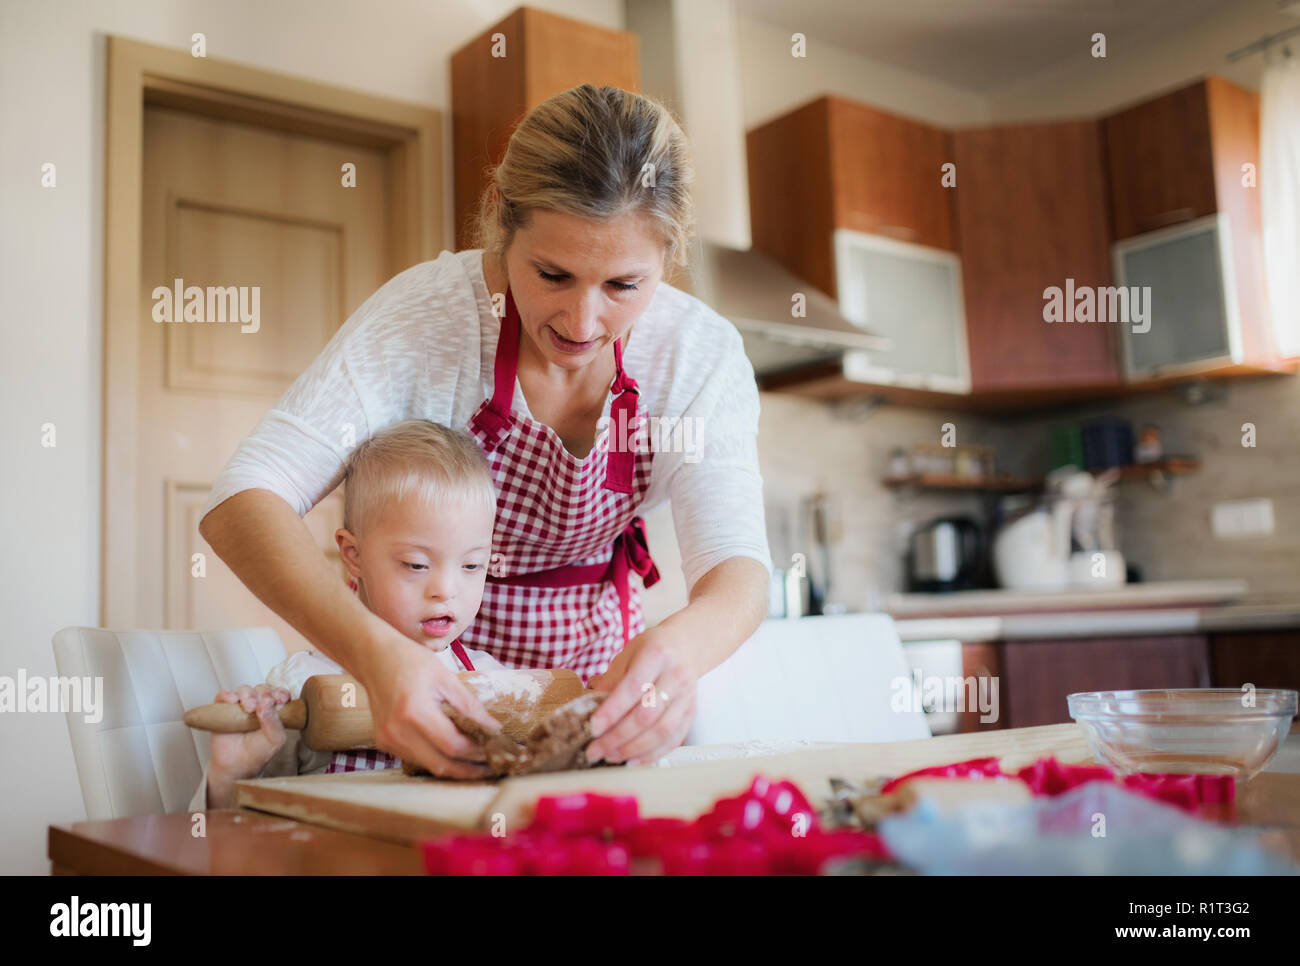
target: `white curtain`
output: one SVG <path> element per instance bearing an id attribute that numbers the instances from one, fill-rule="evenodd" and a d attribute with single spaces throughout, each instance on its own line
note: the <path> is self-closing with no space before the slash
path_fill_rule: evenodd
<path id="1" fill-rule="evenodd" d="M 1264 252 L 1266 261 L 1272 321 L 1278 349 L 1286 357 L 1300 356 L 1300 56 L 1273 48 L 1269 53 L 1261 88 L 1261 159 L 1260 182 Z"/>

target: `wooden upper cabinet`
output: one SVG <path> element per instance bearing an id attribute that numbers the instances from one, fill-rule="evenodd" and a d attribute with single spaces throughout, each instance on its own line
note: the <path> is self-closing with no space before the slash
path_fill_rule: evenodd
<path id="1" fill-rule="evenodd" d="M 952 192 L 941 185 L 942 165 L 954 161 L 951 135 L 943 130 L 839 98 L 828 98 L 834 227 L 842 227 L 941 249 L 957 250 L 952 213 Z"/>
<path id="2" fill-rule="evenodd" d="M 1104 122 L 1107 162 L 1111 182 L 1113 238 L 1116 242 L 1217 213 L 1227 226 L 1226 255 L 1232 275 L 1232 319 L 1226 322 L 1240 348 L 1240 363 L 1220 362 L 1202 370 L 1204 374 L 1236 375 L 1295 371 L 1295 361 L 1281 358 L 1274 340 L 1267 297 L 1259 189 L 1260 119 L 1259 94 L 1217 76 L 1210 76 L 1194 84 L 1110 116 Z M 1156 323 L 1179 322 L 1157 315 Z M 1244 176 L 1248 170 L 1256 173 L 1253 182 Z"/>
<path id="3" fill-rule="evenodd" d="M 451 58 L 453 126 L 453 155 L 456 249 L 470 246 L 470 227 L 486 180 L 486 170 L 499 162 L 516 124 L 528 110 L 556 93 L 584 83 L 613 86 L 640 92 L 639 43 L 635 34 L 602 27 L 522 6 L 455 52 Z"/>
<path id="4" fill-rule="evenodd" d="M 1207 84 L 1199 83 L 1108 117 L 1104 123 L 1112 196 L 1112 213 L 1115 239 L 1125 238 L 1217 212 Z"/>
<path id="5" fill-rule="evenodd" d="M 952 190 L 941 187 L 942 164 L 952 160 L 951 136 L 943 130 L 836 97 L 822 97 L 747 132 L 747 147 L 751 224 L 753 247 L 773 257 L 823 291 L 837 298 L 832 234 L 836 228 L 846 228 L 946 250 L 956 250 L 957 242 L 952 212 Z"/>
<path id="6" fill-rule="evenodd" d="M 1042 389 L 1085 386 L 1113 386 L 1120 381 L 1114 331 L 1105 323 L 1044 322 L 1045 290 L 1054 287 L 1111 285 L 1106 188 L 1103 174 L 1100 126 L 1096 120 L 959 130 L 954 135 L 957 170 L 956 205 L 959 225 L 972 390 Z"/>
<path id="7" fill-rule="evenodd" d="M 1105 119 L 1108 168 L 1111 180 L 1114 238 L 1118 240 L 1225 210 L 1242 191 L 1242 165 L 1249 162 L 1259 168 L 1259 95 L 1214 75 L 1192 85 L 1119 112 Z"/>
<path id="8" fill-rule="evenodd" d="M 830 151 L 828 99 L 823 98 L 747 132 L 747 158 L 752 247 L 767 254 L 823 292 L 836 297 L 833 233 L 834 226 Z"/>

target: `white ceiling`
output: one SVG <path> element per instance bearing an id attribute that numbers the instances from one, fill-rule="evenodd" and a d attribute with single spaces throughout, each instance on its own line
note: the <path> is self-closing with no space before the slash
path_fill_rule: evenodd
<path id="1" fill-rule="evenodd" d="M 1106 33 L 1108 49 L 1119 43 L 1129 47 L 1204 18 L 1238 0 L 796 0 L 735 0 L 738 15 L 808 36 L 810 46 L 818 40 L 863 57 L 908 70 L 975 92 L 989 92 L 1016 85 L 1065 60 L 1088 55 L 1092 33 Z"/>

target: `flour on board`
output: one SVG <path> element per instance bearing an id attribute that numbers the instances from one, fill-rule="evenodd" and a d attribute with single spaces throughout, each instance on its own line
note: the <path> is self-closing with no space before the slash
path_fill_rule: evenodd
<path id="1" fill-rule="evenodd" d="M 523 670 L 496 670 L 468 680 L 480 702 L 485 703 L 492 700 L 505 697 L 535 701 L 540 700 L 543 692 L 543 685 L 540 676 Z"/>

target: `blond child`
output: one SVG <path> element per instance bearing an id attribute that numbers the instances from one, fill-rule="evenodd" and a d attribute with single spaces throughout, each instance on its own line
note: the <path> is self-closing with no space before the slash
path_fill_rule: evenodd
<path id="1" fill-rule="evenodd" d="M 472 437 L 427 420 L 406 420 L 383 429 L 355 448 L 344 469 L 344 524 L 335 537 L 351 586 L 366 607 L 412 640 L 434 651 L 451 670 L 484 670 L 504 667 L 484 651 L 463 648 L 457 637 L 476 617 L 481 603 L 490 555 L 495 513 L 495 491 L 485 458 Z M 290 742 L 274 708 L 298 696 L 306 679 L 315 674 L 344 673 L 339 664 L 313 651 L 299 651 L 268 673 L 267 683 L 218 692 L 215 701 L 234 703 L 259 716 L 260 730 L 239 734 L 212 734 L 209 764 L 190 810 L 227 807 L 233 802 L 233 782 L 252 777 L 393 767 L 401 763 L 381 751 L 337 753 L 311 751 L 297 740 Z M 467 757 L 476 757 L 466 741 Z"/>

